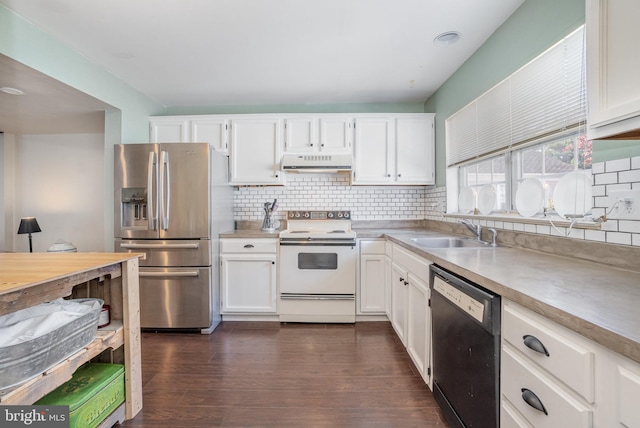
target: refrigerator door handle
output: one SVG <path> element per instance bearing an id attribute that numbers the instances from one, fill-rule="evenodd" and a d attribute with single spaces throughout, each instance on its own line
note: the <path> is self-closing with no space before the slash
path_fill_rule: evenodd
<path id="1" fill-rule="evenodd" d="M 147 187 L 148 209 L 148 230 L 156 230 L 157 218 L 158 213 L 157 210 L 157 206 L 154 202 L 154 198 L 155 190 L 153 186 L 155 181 L 157 184 L 157 169 L 156 152 L 149 152 L 148 165 L 148 177 Z"/>
<path id="2" fill-rule="evenodd" d="M 166 151 L 162 151 L 160 155 L 160 174 L 159 189 L 161 213 L 161 227 L 163 231 L 168 229 L 170 205 L 170 178 L 169 157 L 169 153 Z"/>
<path id="3" fill-rule="evenodd" d="M 199 271 L 187 271 L 165 272 L 149 272 L 139 271 L 139 277 L 199 277 Z"/>
<path id="4" fill-rule="evenodd" d="M 190 244 L 137 244 L 134 243 L 130 244 L 121 244 L 120 247 L 127 249 L 198 249 L 200 245 L 196 243 Z"/>

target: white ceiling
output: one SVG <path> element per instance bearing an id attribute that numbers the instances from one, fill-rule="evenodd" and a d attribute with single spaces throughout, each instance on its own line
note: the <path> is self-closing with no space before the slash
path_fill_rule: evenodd
<path id="1" fill-rule="evenodd" d="M 151 98 L 169 107 L 280 104 L 391 103 L 424 102 L 525 0 L 161 0 L 0 0 L 4 5 Z M 438 34 L 454 30 L 463 35 L 458 43 L 448 46 L 437 46 L 432 42 Z"/>

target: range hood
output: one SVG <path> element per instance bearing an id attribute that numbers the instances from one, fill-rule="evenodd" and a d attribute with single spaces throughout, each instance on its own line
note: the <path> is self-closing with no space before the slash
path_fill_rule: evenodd
<path id="1" fill-rule="evenodd" d="M 322 173 L 351 172 L 352 168 L 353 159 L 351 154 L 343 153 L 337 154 L 284 154 L 282 161 L 282 170 L 289 172 L 297 172 Z"/>

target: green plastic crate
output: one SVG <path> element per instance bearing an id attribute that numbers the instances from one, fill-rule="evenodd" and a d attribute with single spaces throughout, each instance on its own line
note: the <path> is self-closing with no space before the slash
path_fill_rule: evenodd
<path id="1" fill-rule="evenodd" d="M 35 403 L 39 405 L 64 405 L 69 406 L 69 428 L 95 428 L 119 406 L 125 401 L 124 365 L 119 364 L 89 363 L 81 367 L 73 374 L 72 379 L 62 385 Z"/>

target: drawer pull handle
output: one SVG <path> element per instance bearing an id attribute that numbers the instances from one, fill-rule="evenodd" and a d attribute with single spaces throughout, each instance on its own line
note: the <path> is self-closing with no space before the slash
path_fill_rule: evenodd
<path id="1" fill-rule="evenodd" d="M 247 244 L 243 246 L 245 247 L 243 248 L 249 248 L 247 249 L 251 248 L 254 248 L 254 245 L 252 244 Z"/>
<path id="2" fill-rule="evenodd" d="M 525 402 L 530 406 L 539 411 L 545 413 L 543 414 L 548 415 L 546 409 L 540 400 L 535 393 L 528 389 L 522 387 L 522 397 Z"/>
<path id="3" fill-rule="evenodd" d="M 524 344 L 529 348 L 536 352 L 549 356 L 550 355 L 546 348 L 540 340 L 534 336 L 530 335 L 524 335 L 523 338 Z"/>

